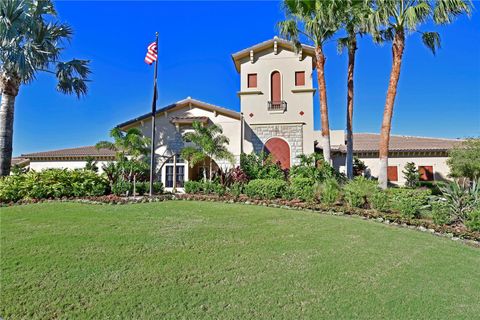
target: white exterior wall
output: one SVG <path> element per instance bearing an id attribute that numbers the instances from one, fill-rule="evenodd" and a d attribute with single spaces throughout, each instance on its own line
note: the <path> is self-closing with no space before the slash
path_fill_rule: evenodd
<path id="1" fill-rule="evenodd" d="M 448 157 L 436 157 L 438 156 L 424 157 L 407 156 L 405 157 L 390 157 L 388 160 L 388 166 L 397 166 L 398 177 L 398 181 L 392 183 L 400 185 L 404 185 L 406 181 L 402 172 L 405 166 L 409 162 L 414 162 L 418 168 L 418 166 L 433 166 L 434 178 L 435 181 L 440 181 L 449 180 L 448 176 L 450 172 L 447 162 Z M 379 171 L 379 161 L 378 157 L 357 157 L 364 162 L 367 167 L 368 174 L 373 177 L 377 178 Z M 345 172 L 345 155 L 334 157 L 334 167 L 341 172 Z"/>
<path id="2" fill-rule="evenodd" d="M 56 168 L 63 169 L 82 169 L 86 166 L 86 161 L 71 161 L 49 160 L 40 160 L 40 161 L 31 158 L 29 167 L 31 170 L 40 171 L 46 169 Z M 99 173 L 103 172 L 102 168 L 103 164 L 105 164 L 109 161 L 97 161 L 97 165 L 99 169 Z"/>
<path id="3" fill-rule="evenodd" d="M 170 122 L 172 117 L 195 117 L 206 116 L 215 124 L 221 126 L 224 135 L 230 139 L 228 147 L 229 151 L 235 156 L 235 161 L 234 165 L 238 165 L 240 157 L 241 124 L 240 120 L 218 113 L 191 105 L 191 107 L 186 107 L 175 110 L 160 113 L 156 117 L 155 123 L 156 131 L 156 137 L 155 139 L 157 159 L 157 169 L 162 178 L 162 183 L 165 183 L 165 176 L 166 172 L 165 163 L 173 154 L 179 154 L 186 144 L 183 141 L 182 137 L 186 130 L 191 130 L 191 125 L 180 125 L 178 129 L 175 125 Z M 146 137 L 151 137 L 151 118 L 139 122 L 138 127 Z M 219 166 L 225 169 L 231 167 L 231 164 L 223 160 L 214 159 Z M 190 168 L 187 163 L 184 164 L 185 176 L 187 182 Z M 166 191 L 171 191 L 167 187 Z"/>
<path id="4" fill-rule="evenodd" d="M 241 60 L 240 70 L 241 84 L 239 95 L 241 102 L 241 107 L 246 123 L 245 134 L 246 138 L 244 152 L 249 153 L 254 150 L 250 135 L 250 125 L 253 129 L 256 125 L 295 124 L 303 124 L 303 135 L 302 153 L 309 154 L 314 152 L 313 123 L 313 98 L 314 90 L 312 86 L 312 57 L 304 56 L 300 60 L 298 54 L 279 47 L 276 55 L 272 48 L 254 54 L 253 64 L 248 57 Z M 281 99 L 287 102 L 287 108 L 286 112 L 268 111 L 268 103 L 271 99 L 271 73 L 279 70 L 281 77 Z M 295 86 L 295 71 L 305 71 L 305 86 Z M 248 74 L 257 73 L 257 88 L 248 88 Z M 303 92 L 293 92 L 297 90 L 306 90 Z M 293 164 L 295 159 L 290 159 Z M 303 115 L 299 114 L 303 111 Z"/>

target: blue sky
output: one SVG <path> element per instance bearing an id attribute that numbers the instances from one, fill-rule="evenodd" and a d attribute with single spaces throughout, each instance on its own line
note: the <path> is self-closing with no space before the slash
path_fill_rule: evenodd
<path id="1" fill-rule="evenodd" d="M 154 32 L 159 30 L 159 95 L 158 108 L 188 96 L 236 110 L 240 107 L 237 95 L 240 81 L 231 59 L 230 54 L 277 35 L 276 23 L 284 18 L 279 2 L 97 2 L 56 2 L 61 21 L 69 22 L 75 32 L 73 40 L 63 55 L 64 59 L 79 58 L 90 59 L 93 73 L 88 96 L 79 100 L 71 96 L 65 96 L 55 91 L 55 79 L 45 74 L 39 75 L 35 82 L 21 88 L 16 105 L 14 135 L 14 155 L 30 152 L 95 144 L 99 140 L 107 139 L 109 130 L 117 124 L 150 111 L 153 69 L 143 62 L 147 45 L 154 40 Z M 480 135 L 480 15 L 476 11 L 471 18 L 461 18 L 452 25 L 439 27 L 425 26 L 424 30 L 438 30 L 442 35 L 442 49 L 434 56 L 422 46 L 419 36 L 414 34 L 408 37 L 394 114 L 392 133 L 397 134 L 454 138 Z M 367 36 L 360 41 L 357 55 L 354 127 L 355 132 L 379 132 L 391 63 L 391 45 L 376 46 Z M 326 44 L 327 63 L 326 72 L 331 129 L 343 129 L 345 125 L 346 73 L 347 56 L 337 54 L 335 41 Z M 315 124 L 319 128 L 318 95 L 315 99 Z"/>

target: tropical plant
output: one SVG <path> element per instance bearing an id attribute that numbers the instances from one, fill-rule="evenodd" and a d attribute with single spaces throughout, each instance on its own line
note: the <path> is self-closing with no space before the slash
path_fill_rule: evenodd
<path id="1" fill-rule="evenodd" d="M 85 159 L 86 163 L 85 166 L 85 170 L 89 170 L 94 172 L 98 172 L 98 169 L 97 162 L 94 157 L 90 156 L 87 156 Z"/>
<path id="2" fill-rule="evenodd" d="M 480 179 L 480 138 L 472 138 L 466 140 L 459 146 L 449 151 L 449 159 L 446 161 L 450 168 L 450 174 L 452 177 L 459 178 L 465 177 L 473 181 Z"/>
<path id="3" fill-rule="evenodd" d="M 349 206 L 354 207 L 364 208 L 369 206 L 371 202 L 371 197 L 376 193 L 378 189 L 378 185 L 376 181 L 367 179 L 361 176 L 359 176 L 349 181 L 345 184 L 344 189 L 344 196 L 345 200 Z"/>
<path id="4" fill-rule="evenodd" d="M 363 175 L 363 174 L 367 168 L 367 167 L 364 162 L 357 157 L 354 157 L 353 162 L 353 175 L 355 176 L 359 176 Z"/>
<path id="5" fill-rule="evenodd" d="M 260 152 L 259 155 L 253 152 L 250 154 L 241 154 L 240 159 L 240 167 L 247 176 L 248 180 L 263 179 L 285 179 L 285 174 L 280 165 L 274 162 L 272 156 L 264 152 Z"/>
<path id="6" fill-rule="evenodd" d="M 431 196 L 431 191 L 428 189 L 419 189 L 397 188 L 392 188 L 387 191 L 389 198 L 389 204 L 391 208 L 400 212 L 404 217 L 409 218 L 416 218 L 420 217 L 421 213 L 429 207 L 429 199 Z"/>
<path id="7" fill-rule="evenodd" d="M 352 179 L 355 175 L 354 171 L 353 146 L 353 120 L 354 98 L 354 77 L 355 59 L 357 48 L 357 39 L 358 35 L 362 35 L 367 32 L 375 33 L 377 29 L 373 19 L 370 16 L 372 12 L 370 1 L 360 0 L 336 0 L 336 15 L 339 17 L 347 36 L 337 40 L 337 49 L 340 54 L 347 48 L 348 50 L 347 89 L 347 95 L 346 140 L 347 144 L 346 163 L 346 175 L 348 179 Z"/>
<path id="8" fill-rule="evenodd" d="M 286 16 L 286 20 L 279 23 L 278 26 L 281 34 L 293 42 L 297 49 L 301 48 L 300 37 L 304 38 L 315 46 L 315 60 L 317 71 L 321 115 L 322 139 L 323 156 L 326 162 L 331 163 L 330 131 L 329 126 L 327 97 L 325 73 L 325 66 L 326 58 L 324 52 L 324 46 L 325 42 L 332 38 L 340 26 L 340 21 L 336 15 L 335 6 L 335 1 L 331 0 L 284 0 L 283 5 Z"/>
<path id="9" fill-rule="evenodd" d="M 36 77 L 39 72 L 47 72 L 55 75 L 58 81 L 57 86 L 58 91 L 67 94 L 74 94 L 79 98 L 87 93 L 87 84 L 90 71 L 88 65 L 89 61 L 76 59 L 66 62 L 60 61 L 60 56 L 66 45 L 71 39 L 72 35 L 71 27 L 56 20 L 57 15 L 52 1 L 46 0 L 39 1 L 27 0 L 1 0 L 0 5 L 0 91 L 1 95 L 0 116 L 0 176 L 5 176 L 9 174 L 11 165 L 15 100 L 21 85 L 31 83 Z"/>
<path id="10" fill-rule="evenodd" d="M 381 131 L 379 149 L 379 185 L 386 190 L 388 183 L 388 176 L 387 172 L 388 164 L 388 155 L 392 116 L 399 78 L 407 34 L 415 32 L 421 33 L 423 43 L 435 54 L 436 50 L 440 47 L 440 35 L 436 32 L 423 32 L 418 30 L 419 26 L 431 19 L 437 24 L 447 24 L 452 22 L 458 16 L 465 13 L 469 15 L 471 11 L 471 5 L 470 1 L 458 0 L 442 0 L 438 1 L 430 0 L 376 0 L 373 5 L 374 12 L 372 18 L 385 26 L 384 30 L 381 31 L 377 39 L 381 41 L 393 41 L 392 50 L 392 64 L 389 83 L 384 110 Z"/>
<path id="11" fill-rule="evenodd" d="M 120 128 L 116 127 L 110 131 L 110 137 L 112 137 L 114 141 L 101 141 L 96 144 L 97 149 L 104 148 L 115 151 L 116 165 L 107 164 L 102 167 L 108 178 L 112 187 L 114 182 L 118 184 L 118 179 L 127 181 L 133 183 L 133 189 L 135 194 L 136 182 L 140 176 L 145 176 L 148 171 L 149 167 L 147 160 L 147 156 L 150 150 L 150 139 L 144 136 L 138 128 L 131 128 L 124 132 Z"/>
<path id="12" fill-rule="evenodd" d="M 410 188 L 414 188 L 418 186 L 420 181 L 420 174 L 418 169 L 415 164 L 415 163 L 411 162 L 407 162 L 402 172 L 404 175 L 405 182 L 405 186 Z"/>
<path id="13" fill-rule="evenodd" d="M 289 174 L 291 179 L 298 177 L 304 178 L 308 178 L 315 182 L 321 182 L 329 178 L 335 178 L 340 181 L 343 180 L 344 177 L 340 174 L 328 163 L 325 160 L 321 159 L 321 155 L 317 153 L 314 153 L 310 155 L 303 155 L 298 156 L 300 163 L 291 167 Z"/>
<path id="14" fill-rule="evenodd" d="M 454 223 L 458 222 L 463 223 L 468 219 L 469 213 L 480 207 L 480 185 L 477 180 L 470 184 L 465 181 L 461 182 L 455 181 L 440 187 L 442 194 L 435 197 L 436 201 L 443 202 L 447 206 L 451 216 L 450 221 Z"/>
<path id="15" fill-rule="evenodd" d="M 339 184 L 336 179 L 330 178 L 327 179 L 319 184 L 317 182 L 317 191 L 316 189 L 317 198 L 319 198 L 322 203 L 330 205 L 334 204 L 338 199 L 340 195 L 341 191 L 340 185 Z"/>
<path id="16" fill-rule="evenodd" d="M 181 152 L 181 156 L 188 161 L 190 166 L 193 167 L 200 162 L 204 163 L 208 158 L 209 164 L 209 181 L 212 181 L 213 165 L 214 160 L 226 160 L 233 164 L 234 157 L 227 147 L 229 140 L 223 133 L 222 128 L 218 125 L 214 124 L 206 126 L 196 120 L 192 125 L 194 130 L 185 134 L 183 138 L 185 142 L 189 142 L 193 143 L 193 146 L 186 146 Z M 204 173 L 204 181 L 206 177 Z"/>

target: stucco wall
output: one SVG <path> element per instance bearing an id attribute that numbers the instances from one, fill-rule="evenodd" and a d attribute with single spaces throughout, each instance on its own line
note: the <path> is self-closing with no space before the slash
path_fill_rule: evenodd
<path id="1" fill-rule="evenodd" d="M 87 161 L 57 161 L 53 160 L 49 161 L 39 161 L 32 159 L 29 166 L 31 170 L 40 171 L 46 169 L 52 168 L 71 169 L 81 169 L 85 167 Z M 99 173 L 103 172 L 102 168 L 103 164 L 107 163 L 107 161 L 97 161 L 97 165 L 99 169 Z"/>
<path id="2" fill-rule="evenodd" d="M 192 105 L 192 108 L 188 107 L 157 115 L 155 123 L 156 131 L 156 150 L 158 166 L 160 167 L 167 158 L 175 153 L 179 154 L 185 145 L 182 136 L 185 130 L 189 130 L 190 126 L 180 125 L 179 130 L 170 122 L 172 117 L 194 117 L 204 116 L 208 117 L 212 123 L 222 126 L 223 134 L 230 139 L 228 147 L 229 151 L 233 153 L 238 163 L 240 154 L 240 142 L 241 136 L 240 134 L 241 128 L 239 120 L 219 113 L 215 114 L 213 111 L 202 109 Z M 144 135 L 150 137 L 151 133 L 151 121 L 148 119 L 141 122 L 138 127 Z M 225 166 L 229 164 L 224 161 L 216 161 L 221 165 Z"/>
<path id="3" fill-rule="evenodd" d="M 305 90 L 312 89 L 312 58 L 304 55 L 300 60 L 298 54 L 279 47 L 276 55 L 272 48 L 254 54 L 254 61 L 252 64 L 248 57 L 241 61 L 240 70 L 241 84 L 239 93 L 242 111 L 246 122 L 254 132 L 256 128 L 264 128 L 270 125 L 281 124 L 294 124 L 302 128 L 302 153 L 310 154 L 314 152 L 313 125 L 313 91 L 301 92 L 292 92 L 296 90 Z M 281 86 L 282 100 L 286 101 L 287 107 L 286 112 L 268 111 L 268 103 L 271 99 L 270 94 L 271 87 L 270 78 L 273 71 L 279 71 L 281 75 Z M 305 86 L 295 86 L 295 71 L 305 71 Z M 247 88 L 247 78 L 250 73 L 257 73 L 257 88 Z M 245 144 L 245 152 L 250 152 L 256 148 L 248 138 Z M 291 162 L 295 164 L 294 154 L 298 154 L 298 150 L 291 150 L 292 156 Z M 261 141 L 268 137 L 262 136 Z M 263 131 L 260 135 L 265 135 Z"/>
<path id="4" fill-rule="evenodd" d="M 440 181 L 447 180 L 450 172 L 449 168 L 446 162 L 449 157 L 407 157 L 392 157 L 388 159 L 388 166 L 397 166 L 398 178 L 398 182 L 391 182 L 402 186 L 405 182 L 404 176 L 402 172 L 407 162 L 414 162 L 417 166 L 433 166 L 434 176 L 435 181 Z M 379 162 L 378 157 L 359 157 L 359 159 L 363 161 L 367 167 L 367 169 L 372 177 L 378 177 L 379 167 Z M 341 172 L 345 172 L 345 155 L 335 157 L 333 163 L 335 168 Z"/>

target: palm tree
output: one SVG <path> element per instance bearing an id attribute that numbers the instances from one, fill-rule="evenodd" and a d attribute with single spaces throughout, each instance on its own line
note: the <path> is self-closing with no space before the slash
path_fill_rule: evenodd
<path id="1" fill-rule="evenodd" d="M 148 165 L 146 162 L 147 156 L 150 151 L 150 138 L 144 136 L 138 128 L 130 128 L 125 132 L 117 127 L 110 131 L 110 135 L 114 141 L 101 141 L 96 144 L 96 149 L 104 148 L 112 150 L 116 152 L 116 156 L 117 165 L 108 164 L 103 166 L 103 169 L 106 173 L 112 186 L 117 177 L 115 176 L 118 174 L 125 176 L 128 181 L 133 182 L 134 193 L 135 195 L 136 182 L 136 178 L 148 169 Z"/>
<path id="2" fill-rule="evenodd" d="M 315 61 L 317 70 L 321 116 L 322 136 L 322 144 L 324 159 L 331 164 L 330 131 L 329 126 L 327 96 L 325 74 L 325 65 L 326 59 L 323 48 L 325 42 L 331 38 L 336 32 L 340 26 L 339 22 L 334 13 L 335 1 L 331 0 L 284 0 L 283 5 L 288 20 L 283 21 L 278 24 L 281 34 L 294 42 L 296 48 L 300 48 L 300 36 L 304 37 L 314 44 L 316 57 Z"/>
<path id="3" fill-rule="evenodd" d="M 64 44 L 71 39 L 72 31 L 68 25 L 55 21 L 56 13 L 52 2 L 48 0 L 37 1 L 29 0 L 1 0 L 0 5 L 0 92 L 2 96 L 0 108 L 0 176 L 8 175 L 10 171 L 12 152 L 14 112 L 15 100 L 21 85 L 30 83 L 35 79 L 38 72 L 46 72 L 54 74 L 58 81 L 57 90 L 66 94 L 74 94 L 79 98 L 87 93 L 87 84 L 90 71 L 88 65 L 89 61 L 74 59 L 68 62 L 60 62 L 60 54 L 64 48 Z"/>
<path id="4" fill-rule="evenodd" d="M 112 150 L 116 152 L 116 157 L 117 161 L 121 161 L 130 156 L 131 158 L 138 159 L 144 157 L 148 155 L 150 150 L 150 138 L 144 136 L 141 131 L 137 128 L 131 128 L 124 132 L 120 128 L 116 127 L 110 131 L 110 137 L 114 140 L 113 142 L 107 141 L 101 141 L 96 144 L 97 149 L 104 148 Z"/>
<path id="5" fill-rule="evenodd" d="M 458 0 L 441 0 L 437 1 L 429 0 L 377 0 L 374 4 L 374 20 L 381 22 L 386 27 L 381 32 L 383 40 L 393 41 L 392 48 L 392 64 L 389 83 L 384 110 L 381 131 L 379 149 L 379 184 L 383 189 L 387 189 L 388 178 L 387 174 L 389 143 L 394 103 L 396 95 L 405 45 L 407 33 L 420 32 L 422 36 L 422 40 L 426 47 L 430 49 L 434 55 L 436 51 L 440 46 L 440 35 L 436 32 L 424 32 L 418 31 L 418 27 L 429 19 L 432 18 L 436 24 L 447 24 L 452 22 L 458 16 L 462 14 L 470 15 L 472 9 L 470 1 Z"/>
<path id="6" fill-rule="evenodd" d="M 355 59 L 357 47 L 357 36 L 369 32 L 376 33 L 376 26 L 370 15 L 372 11 L 370 7 L 372 1 L 368 0 L 338 0 L 336 10 L 337 14 L 342 22 L 343 27 L 346 32 L 346 36 L 337 40 L 337 48 L 340 54 L 347 48 L 348 50 L 347 89 L 347 108 L 346 127 L 347 135 L 346 174 L 348 179 L 353 179 L 353 120 L 354 98 L 354 75 Z"/>
<path id="7" fill-rule="evenodd" d="M 192 125 L 194 130 L 192 132 L 188 132 L 184 135 L 184 139 L 186 142 L 190 142 L 194 144 L 194 146 L 186 146 L 181 152 L 181 156 L 188 161 L 191 167 L 200 162 L 205 162 L 208 158 L 209 162 L 209 181 L 212 181 L 213 159 L 222 160 L 227 160 L 230 162 L 234 162 L 234 155 L 226 148 L 229 143 L 229 139 L 223 135 L 223 131 L 221 127 L 215 124 L 205 126 L 201 123 L 196 121 Z M 204 182 L 206 179 L 204 171 Z"/>

